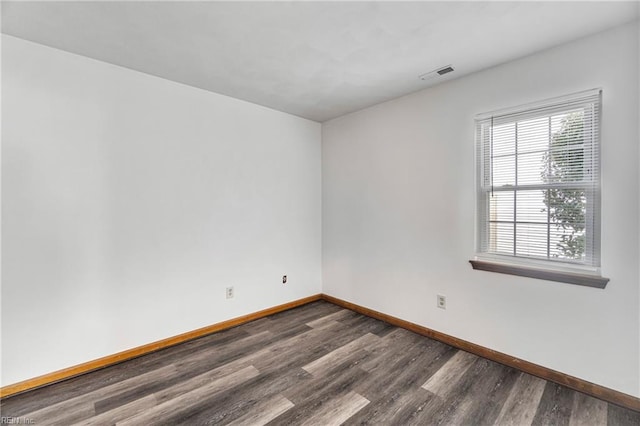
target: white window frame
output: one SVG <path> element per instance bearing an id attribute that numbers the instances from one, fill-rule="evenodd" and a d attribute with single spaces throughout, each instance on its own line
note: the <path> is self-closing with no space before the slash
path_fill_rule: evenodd
<path id="1" fill-rule="evenodd" d="M 511 108 L 480 114 L 475 117 L 476 139 L 476 255 L 474 260 L 470 261 L 474 269 L 496 272 L 601 288 L 606 286 L 608 279 L 602 278 L 600 268 L 600 158 L 599 153 L 602 91 L 598 88 L 586 91 Z M 487 180 L 487 176 L 491 176 L 492 171 L 487 169 L 493 165 L 493 153 L 486 152 L 493 147 L 487 138 L 486 127 L 493 129 L 494 122 L 502 124 L 548 116 L 577 108 L 593 108 L 590 115 L 593 120 L 590 135 L 590 149 L 588 158 L 590 162 L 590 179 L 583 184 L 587 187 L 586 236 L 586 254 L 584 262 L 530 257 L 501 254 L 489 251 L 489 224 L 491 220 L 489 212 L 489 196 L 496 188 Z M 519 189 L 517 183 L 511 190 L 516 194 Z M 542 184 L 539 188 L 543 189 L 552 184 Z M 514 215 L 514 232 L 518 222 Z M 487 162 L 487 158 L 491 158 L 491 165 Z M 526 187 L 530 190 L 538 188 Z"/>

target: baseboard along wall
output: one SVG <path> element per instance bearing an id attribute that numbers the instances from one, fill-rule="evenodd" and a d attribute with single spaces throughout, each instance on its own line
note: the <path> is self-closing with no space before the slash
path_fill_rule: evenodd
<path id="1" fill-rule="evenodd" d="M 376 311 L 326 294 L 318 294 L 215 324 L 155 342 L 41 376 L 0 388 L 0 398 L 5 398 L 74 377 L 190 340 L 233 327 L 258 319 L 323 299 L 328 302 L 367 316 L 374 318 L 442 342 L 454 347 L 519 370 L 546 380 L 557 383 L 586 394 L 629 409 L 640 411 L 640 398 L 611 389 L 484 347 L 381 312 Z"/>

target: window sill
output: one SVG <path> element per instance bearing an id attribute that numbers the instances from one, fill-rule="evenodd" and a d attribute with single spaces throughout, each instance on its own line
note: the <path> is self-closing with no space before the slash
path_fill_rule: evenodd
<path id="1" fill-rule="evenodd" d="M 473 269 L 500 273 L 527 277 L 532 278 L 565 283 L 604 289 L 610 279 L 595 275 L 583 274 L 572 272 L 559 271 L 527 267 L 516 265 L 509 265 L 501 263 L 475 260 L 470 260 Z"/>

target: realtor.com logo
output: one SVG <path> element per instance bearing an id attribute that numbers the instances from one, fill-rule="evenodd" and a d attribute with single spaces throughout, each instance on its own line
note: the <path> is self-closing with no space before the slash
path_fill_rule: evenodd
<path id="1" fill-rule="evenodd" d="M 0 419 L 0 425 L 10 424 L 13 425 L 28 425 L 35 424 L 35 420 L 31 418 L 27 417 L 19 417 L 5 416 L 1 416 Z"/>

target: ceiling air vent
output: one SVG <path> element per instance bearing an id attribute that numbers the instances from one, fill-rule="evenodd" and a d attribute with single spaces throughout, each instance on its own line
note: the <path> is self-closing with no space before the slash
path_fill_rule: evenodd
<path id="1" fill-rule="evenodd" d="M 435 77 L 444 75 L 454 71 L 454 69 L 451 64 L 446 66 L 442 67 L 441 67 L 427 73 L 421 75 L 418 77 L 422 80 L 427 80 L 431 79 Z"/>
<path id="2" fill-rule="evenodd" d="M 443 75 L 451 72 L 455 70 L 450 66 L 447 66 L 447 67 L 440 69 L 436 72 L 440 75 Z"/>

